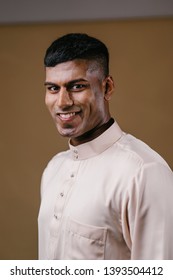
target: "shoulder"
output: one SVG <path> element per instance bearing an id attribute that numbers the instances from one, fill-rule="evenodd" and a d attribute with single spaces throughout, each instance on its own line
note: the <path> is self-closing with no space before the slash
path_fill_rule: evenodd
<path id="1" fill-rule="evenodd" d="M 159 197 L 161 199 L 165 194 L 168 197 L 173 195 L 173 173 L 171 169 L 165 160 L 155 151 L 145 143 L 142 141 L 129 134 L 125 134 L 119 142 L 118 147 L 123 154 L 126 159 L 124 162 L 124 170 L 127 170 L 128 174 L 129 174 L 128 181 L 127 195 L 133 199 L 137 196 L 141 197 L 147 195 L 147 200 L 151 202 Z"/>
<path id="2" fill-rule="evenodd" d="M 70 154 L 70 150 L 66 150 L 68 151 L 63 151 L 58 153 L 52 157 L 48 163 L 47 167 L 50 166 L 52 166 L 58 164 L 62 162 L 68 158 L 69 158 Z"/>
<path id="3" fill-rule="evenodd" d="M 58 153 L 54 156 L 52 158 L 48 163 L 43 172 L 42 177 L 42 184 L 44 184 L 48 182 L 49 180 L 55 176 L 57 172 L 60 168 L 64 161 L 70 158 L 70 150 L 66 150 L 68 151 L 65 151 Z"/>
<path id="4" fill-rule="evenodd" d="M 173 173 L 171 169 L 167 163 L 159 154 L 146 144 L 142 141 L 129 134 L 125 134 L 120 140 L 118 144 L 118 148 L 123 156 L 126 160 L 123 160 L 124 164 L 124 168 L 121 175 L 124 173 L 125 188 L 122 190 L 126 190 L 124 194 L 124 198 L 128 204 L 129 202 L 132 208 L 138 205 L 140 207 L 145 204 L 146 208 L 149 209 L 153 203 L 157 201 L 157 204 L 161 205 L 167 201 L 169 205 L 172 205 L 173 185 Z"/>
<path id="5" fill-rule="evenodd" d="M 165 166 L 169 168 L 169 167 L 165 160 L 154 150 L 148 145 L 139 139 L 130 134 L 126 134 L 124 133 L 122 138 L 118 141 L 117 146 L 119 150 L 120 153 L 125 157 L 127 165 L 128 163 L 137 163 L 140 167 L 144 165 L 147 165 L 153 163 L 160 164 Z"/>
<path id="6" fill-rule="evenodd" d="M 147 177 L 152 180 L 154 173 L 159 179 L 161 175 L 162 177 L 167 176 L 162 174 L 169 174 L 172 178 L 172 172 L 170 168 L 166 162 L 159 154 L 146 144 L 142 141 L 129 134 L 124 133 L 122 137 L 117 142 L 113 144 L 109 151 L 109 157 L 107 161 L 108 168 L 111 174 L 112 170 L 114 175 L 116 172 L 116 177 L 119 178 L 119 181 L 123 187 L 123 189 L 128 189 L 130 185 L 136 184 L 137 181 L 143 184 L 143 179 Z M 140 175 L 140 180 L 138 180 Z"/>

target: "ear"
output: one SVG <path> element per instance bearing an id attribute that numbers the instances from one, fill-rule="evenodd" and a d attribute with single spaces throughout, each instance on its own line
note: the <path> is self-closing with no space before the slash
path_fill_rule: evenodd
<path id="1" fill-rule="evenodd" d="M 112 77 L 111 76 L 107 76 L 105 80 L 105 90 L 104 99 L 107 101 L 109 101 L 111 97 L 114 90 L 114 82 Z"/>

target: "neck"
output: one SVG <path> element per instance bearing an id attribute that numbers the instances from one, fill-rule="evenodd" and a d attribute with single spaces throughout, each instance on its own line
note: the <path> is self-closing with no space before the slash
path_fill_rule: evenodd
<path id="1" fill-rule="evenodd" d="M 89 131 L 88 131 L 82 135 L 75 138 L 71 138 L 70 141 L 73 146 L 76 146 L 90 141 L 98 137 L 99 136 L 105 131 L 114 123 L 114 119 L 112 118 L 110 118 L 108 122 L 105 123 L 100 126 L 98 126 Z"/>

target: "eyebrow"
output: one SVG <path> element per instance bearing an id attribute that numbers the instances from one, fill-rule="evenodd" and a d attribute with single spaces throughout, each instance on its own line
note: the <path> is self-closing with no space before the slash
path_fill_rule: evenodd
<path id="1" fill-rule="evenodd" d="M 66 83 L 65 84 L 66 87 L 70 85 L 71 84 L 77 83 L 80 82 L 88 82 L 88 81 L 82 78 L 78 79 L 76 79 L 68 82 Z M 45 86 L 50 85 L 54 86 L 58 86 L 58 84 L 51 82 L 48 81 L 44 83 Z"/>

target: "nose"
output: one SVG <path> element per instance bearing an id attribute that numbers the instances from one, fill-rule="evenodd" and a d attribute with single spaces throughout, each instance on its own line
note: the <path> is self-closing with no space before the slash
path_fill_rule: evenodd
<path id="1" fill-rule="evenodd" d="M 69 92 L 65 89 L 67 88 L 61 88 L 61 89 L 58 94 L 56 104 L 56 106 L 62 109 L 66 109 L 65 108 L 73 105 L 73 101 L 71 97 Z"/>

